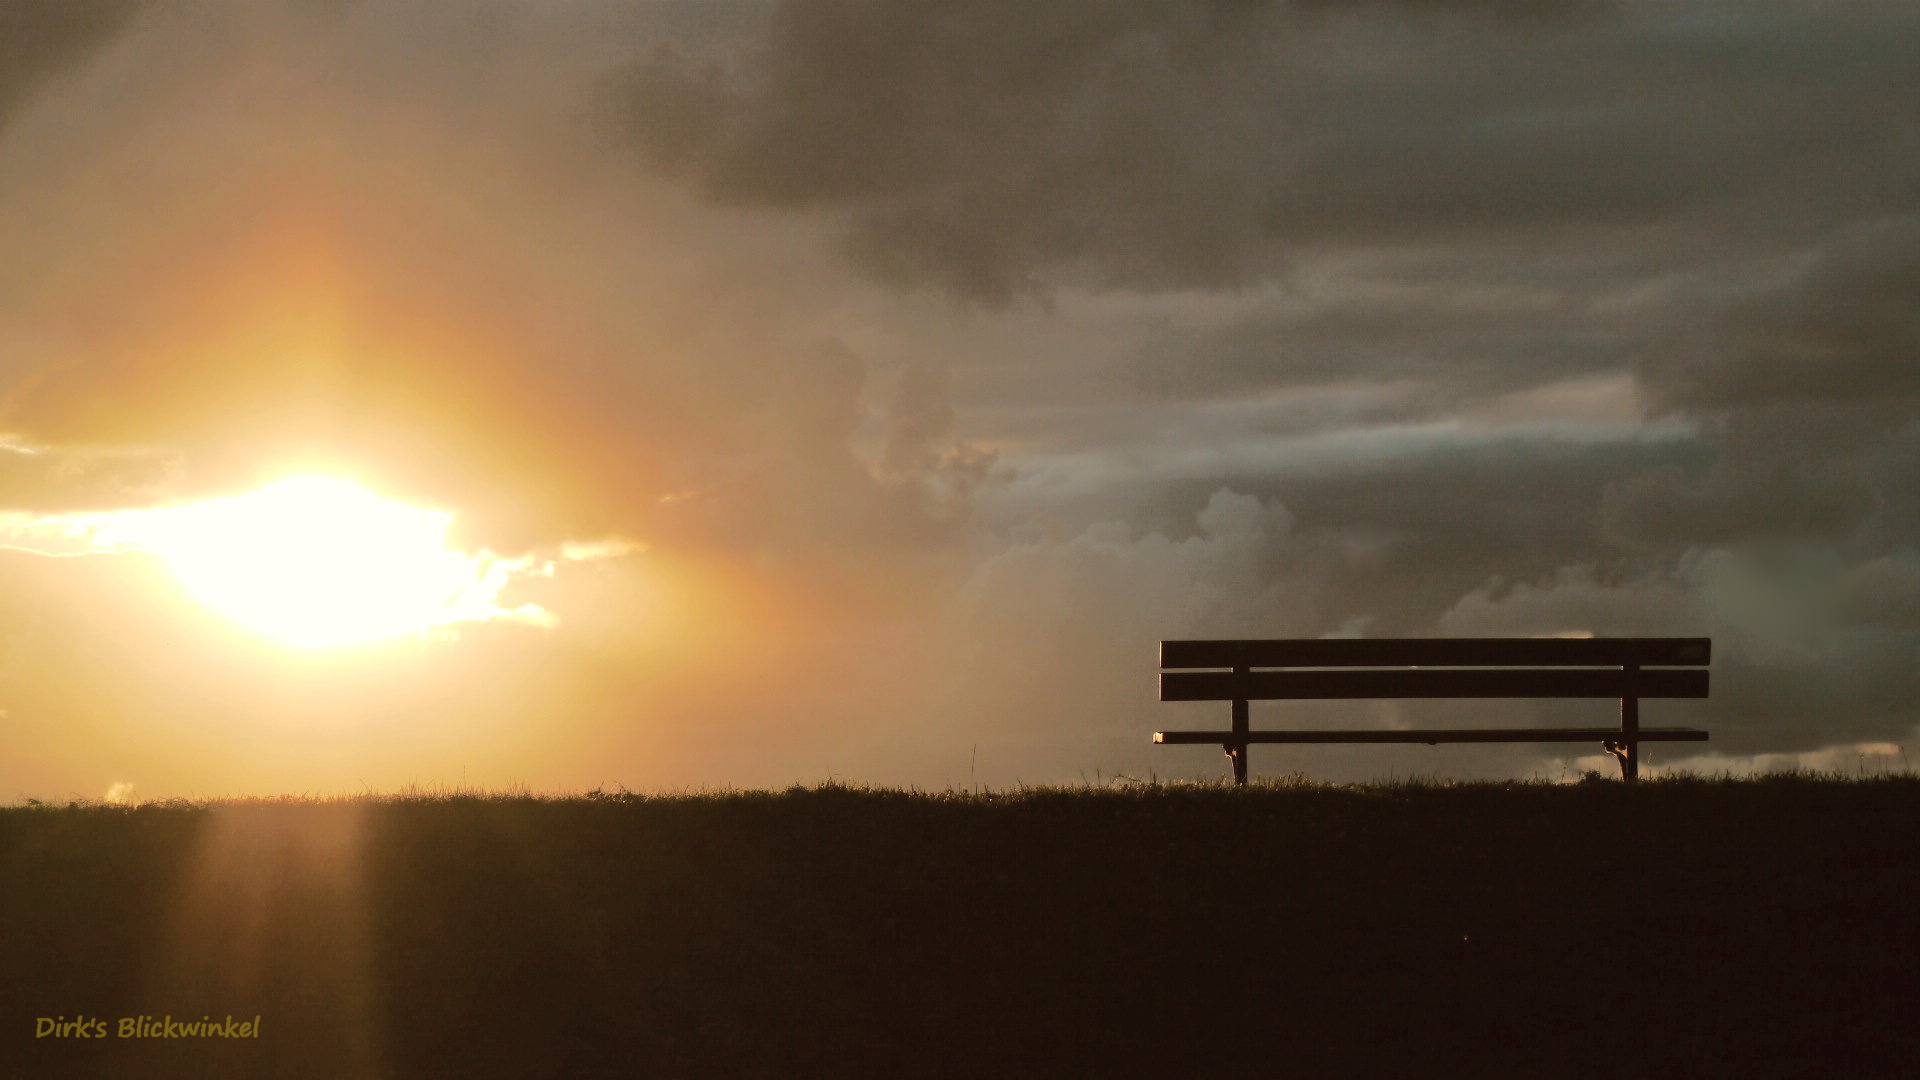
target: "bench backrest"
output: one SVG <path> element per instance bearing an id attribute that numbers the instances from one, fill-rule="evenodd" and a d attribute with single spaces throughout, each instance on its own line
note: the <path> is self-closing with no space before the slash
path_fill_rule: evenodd
<path id="1" fill-rule="evenodd" d="M 1347 639 L 1179 640 L 1161 642 L 1162 669 L 1227 669 L 1210 671 L 1166 671 L 1159 676 L 1161 701 L 1375 698 L 1514 698 L 1519 697 L 1706 698 L 1711 645 L 1708 638 L 1464 638 L 1460 639 Z"/>

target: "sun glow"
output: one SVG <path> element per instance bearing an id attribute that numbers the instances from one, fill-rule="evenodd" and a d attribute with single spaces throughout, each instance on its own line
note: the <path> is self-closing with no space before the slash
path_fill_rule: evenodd
<path id="1" fill-rule="evenodd" d="M 391 501 L 347 480 L 317 476 L 283 478 L 251 493 L 164 509 L 124 512 L 101 524 L 93 536 L 95 545 L 150 550 L 164 556 L 185 586 L 206 605 L 253 629 L 298 647 L 324 649 L 416 634 L 449 623 L 503 617 L 548 624 L 552 618 L 536 606 L 502 609 L 494 601 L 513 573 L 527 570 L 530 562 L 448 550 L 444 539 L 452 514 Z"/>

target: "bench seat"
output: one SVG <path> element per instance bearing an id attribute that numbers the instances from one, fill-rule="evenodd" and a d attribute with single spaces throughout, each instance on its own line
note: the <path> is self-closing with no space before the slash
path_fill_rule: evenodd
<path id="1" fill-rule="evenodd" d="M 1527 728 L 1383 730 L 1377 729 L 1315 730 L 1265 730 L 1237 733 L 1227 730 L 1205 731 L 1155 731 L 1154 744 L 1218 744 L 1242 741 L 1250 743 L 1421 743 L 1425 744 L 1491 742 L 1602 742 L 1623 736 L 1619 727 L 1599 728 Z M 1641 741 L 1706 741 L 1709 733 L 1699 728 L 1641 728 L 1636 737 Z"/>

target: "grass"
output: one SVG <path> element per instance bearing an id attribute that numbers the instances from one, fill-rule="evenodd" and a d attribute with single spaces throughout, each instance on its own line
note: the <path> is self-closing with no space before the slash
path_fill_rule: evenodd
<path id="1" fill-rule="evenodd" d="M 653 796 L 615 791 L 565 798 L 477 793 L 0 808 L 0 1075 L 287 1076 L 1189 1075 L 1506 1075 L 1912 1075 L 1920 1063 L 1919 1011 L 1920 779 L 1796 775 L 1752 780 L 1323 786 L 1295 780 L 1246 787 L 1147 783 L 965 794 L 840 786 Z M 33 1039 L 35 1017 L 170 1015 L 263 1017 L 257 1040 Z"/>

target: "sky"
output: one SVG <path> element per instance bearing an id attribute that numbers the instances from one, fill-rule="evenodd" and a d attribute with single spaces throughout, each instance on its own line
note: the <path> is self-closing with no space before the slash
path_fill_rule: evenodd
<path id="1" fill-rule="evenodd" d="M 1711 636 L 1712 697 L 1645 704 L 1644 723 L 1707 727 L 1707 747 L 1650 747 L 1653 771 L 1905 767 L 1920 709 L 1920 10 L 1898 2 L 1515 0 L 622 0 L 12 0 L 0 10 L 0 798 L 137 797 L 470 786 L 671 790 L 838 780 L 930 787 L 1220 776 L 1217 750 L 1150 745 L 1155 729 L 1220 725 L 1226 706 L 1157 701 L 1157 641 L 1189 637 Z M 1610 765 L 1597 746 L 1257 747 L 1254 774 L 1565 778 Z M 1255 726 L 1609 724 L 1610 701 L 1256 703 Z M 359 637 L 303 613 L 391 615 Z M 458 594 L 426 617 L 409 597 Z"/>

